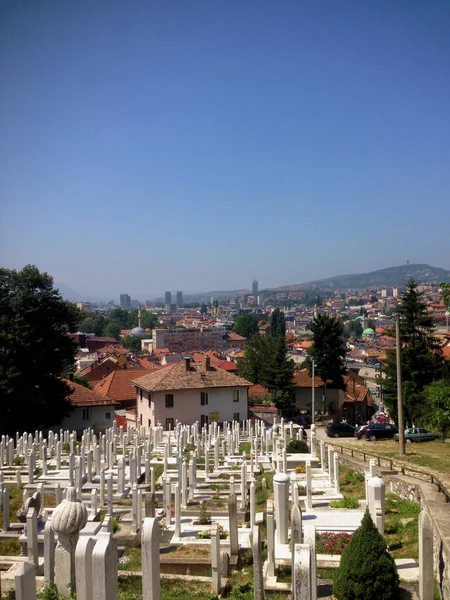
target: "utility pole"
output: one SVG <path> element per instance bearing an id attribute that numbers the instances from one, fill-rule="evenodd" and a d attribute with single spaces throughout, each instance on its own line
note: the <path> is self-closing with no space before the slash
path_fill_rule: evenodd
<path id="1" fill-rule="evenodd" d="M 397 378 L 397 392 L 398 414 L 399 442 L 399 449 L 400 455 L 405 455 L 405 442 L 404 435 L 403 412 L 403 395 L 402 391 L 401 348 L 400 321 L 399 315 L 396 318 L 396 356 Z"/>

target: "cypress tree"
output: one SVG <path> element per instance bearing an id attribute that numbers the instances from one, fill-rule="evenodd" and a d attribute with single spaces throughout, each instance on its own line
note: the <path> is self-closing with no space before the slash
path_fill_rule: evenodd
<path id="1" fill-rule="evenodd" d="M 394 559 L 388 552 L 385 540 L 374 524 L 367 509 L 360 526 L 351 538 L 347 547 L 343 550 L 339 568 L 333 584 L 333 593 L 338 600 L 393 600 L 398 597 L 399 579 Z"/>

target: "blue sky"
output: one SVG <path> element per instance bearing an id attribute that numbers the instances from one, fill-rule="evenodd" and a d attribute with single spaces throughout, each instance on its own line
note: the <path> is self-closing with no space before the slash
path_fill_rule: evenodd
<path id="1" fill-rule="evenodd" d="M 116 298 L 121 291 L 145 299 L 166 289 L 192 291 L 248 287 L 255 276 L 263 287 L 295 283 L 342 273 L 361 272 L 410 262 L 423 262 L 450 269 L 450 1 L 428 0 L 2 0 L 0 8 L 0 264 L 13 269 L 31 263 L 88 296 Z"/>

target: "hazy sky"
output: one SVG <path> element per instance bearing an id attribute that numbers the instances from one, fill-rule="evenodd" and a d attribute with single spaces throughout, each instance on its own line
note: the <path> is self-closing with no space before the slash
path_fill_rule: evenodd
<path id="1" fill-rule="evenodd" d="M 4 0 L 0 1 L 0 265 L 17 269 L 30 262 L 88 296 L 115 296 L 124 291 L 135 297 L 150 297 L 166 289 L 192 291 L 249 287 L 254 276 L 265 287 L 402 264 L 408 259 L 450 269 L 450 1 L 436 0 Z"/>

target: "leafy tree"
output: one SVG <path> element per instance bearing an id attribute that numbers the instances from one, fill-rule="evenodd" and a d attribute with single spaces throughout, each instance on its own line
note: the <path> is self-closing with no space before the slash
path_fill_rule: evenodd
<path id="1" fill-rule="evenodd" d="M 394 559 L 388 552 L 385 540 L 374 524 L 367 509 L 360 526 L 352 536 L 349 543 L 342 553 L 339 569 L 333 583 L 333 594 L 339 600 L 393 600 L 398 597 L 399 589 L 399 578 Z"/>
<path id="2" fill-rule="evenodd" d="M 292 382 L 295 368 L 294 362 L 288 358 L 286 342 L 281 338 L 275 338 L 255 334 L 244 346 L 244 357 L 238 361 L 239 375 L 256 384 L 261 384 L 269 390 L 272 399 L 277 408 L 287 408 L 291 406 L 294 399 L 295 389 Z"/>
<path id="3" fill-rule="evenodd" d="M 285 338 L 286 327 L 285 322 L 285 317 L 284 312 L 279 309 L 280 308 L 275 308 L 271 316 L 270 322 L 271 326 L 271 333 L 272 337 L 278 337 Z"/>
<path id="4" fill-rule="evenodd" d="M 433 335 L 433 322 L 425 304 L 421 300 L 421 294 L 417 292 L 417 284 L 414 280 L 410 280 L 398 306 L 398 313 L 400 320 L 400 330 L 402 350 L 402 363 L 403 407 L 406 422 L 411 424 L 419 421 L 429 411 L 425 401 L 424 390 L 426 386 L 435 380 L 440 378 L 443 373 L 444 364 L 442 360 L 440 347 Z M 385 366 L 382 370 L 384 377 L 384 400 L 393 418 L 397 418 L 397 391 L 396 354 L 395 349 L 389 349 L 386 353 L 387 357 Z"/>
<path id="5" fill-rule="evenodd" d="M 324 382 L 323 391 L 324 410 L 325 408 L 325 402 L 327 382 L 330 379 L 332 383 L 337 388 L 344 389 L 344 376 L 346 372 L 345 360 L 346 352 L 346 345 L 343 326 L 340 320 L 325 314 L 321 313 L 314 317 L 309 327 L 313 334 L 313 343 L 308 350 L 308 354 L 304 364 L 308 368 L 310 376 L 312 375 L 312 360 L 315 364 L 315 374 L 319 376 Z"/>
<path id="6" fill-rule="evenodd" d="M 238 368 L 240 376 L 256 384 L 264 385 L 264 364 L 269 361 L 273 346 L 273 341 L 271 337 L 255 334 L 245 343 L 244 350 L 244 357 L 238 360 Z"/>
<path id="7" fill-rule="evenodd" d="M 0 392 L 2 406 L 0 424 L 0 434 L 13 434 L 17 431 L 31 431 L 56 424 L 70 411 L 70 404 L 66 401 L 72 391 L 60 377 L 72 370 L 76 348 L 68 334 L 77 330 L 79 313 L 74 305 L 64 301 L 57 290 L 53 289 L 53 278 L 46 273 L 42 273 L 34 266 L 28 265 L 20 271 L 0 269 Z"/>
<path id="8" fill-rule="evenodd" d="M 445 379 L 429 384 L 424 390 L 427 403 L 428 417 L 428 423 L 431 428 L 435 429 L 441 433 L 443 443 L 447 437 L 450 430 L 450 379 Z"/>
<path id="9" fill-rule="evenodd" d="M 242 315 L 237 317 L 236 317 L 233 328 L 234 332 L 248 339 L 258 331 L 258 321 L 255 316 L 249 315 Z"/>
<path id="10" fill-rule="evenodd" d="M 131 335 L 127 335 L 122 337 L 121 342 L 124 347 L 133 352 L 139 352 L 141 349 L 141 339 L 143 339 L 139 336 Z"/>
<path id="11" fill-rule="evenodd" d="M 120 323 L 122 329 L 124 329 L 128 328 L 128 325 L 129 311 L 125 309 L 121 308 L 114 308 L 109 314 L 110 321 L 115 321 Z"/>
<path id="12" fill-rule="evenodd" d="M 102 336 L 105 327 L 107 323 L 105 317 L 102 315 L 88 315 L 83 319 L 79 325 L 79 330 L 85 333 L 93 333 L 97 336 Z"/>
<path id="13" fill-rule="evenodd" d="M 117 341 L 118 339 L 119 341 L 122 328 L 121 324 L 117 321 L 111 321 L 111 322 L 107 324 L 103 332 L 103 336 L 108 337 L 114 337 Z"/>
<path id="14" fill-rule="evenodd" d="M 442 301 L 447 308 L 450 309 L 450 283 L 447 283 L 443 282 L 439 284 L 442 289 Z"/>
<path id="15" fill-rule="evenodd" d="M 354 320 L 350 321 L 345 327 L 345 334 L 347 337 L 351 337 L 355 339 L 361 338 L 363 330 L 361 322 L 361 320 L 357 319 Z"/>
<path id="16" fill-rule="evenodd" d="M 153 329 L 158 323 L 158 319 L 157 315 L 145 310 L 141 310 L 141 324 L 142 328 L 147 329 Z M 138 326 L 138 309 L 128 312 L 127 323 L 127 327 L 125 328 L 131 329 Z"/>

